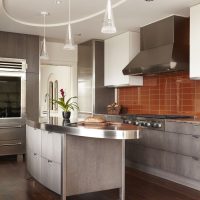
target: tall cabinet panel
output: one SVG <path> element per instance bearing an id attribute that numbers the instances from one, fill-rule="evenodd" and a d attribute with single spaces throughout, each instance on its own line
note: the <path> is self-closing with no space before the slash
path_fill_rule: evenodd
<path id="1" fill-rule="evenodd" d="M 28 66 L 27 72 L 26 91 L 26 100 L 27 114 L 28 118 L 33 120 L 37 120 L 39 115 L 39 36 L 37 36 L 22 34 L 15 33 L 3 32 L 0 31 L 0 57 L 26 59 Z"/>
<path id="2" fill-rule="evenodd" d="M 107 112 L 106 108 L 108 104 L 112 103 L 114 100 L 114 89 L 104 87 L 104 42 L 97 40 L 90 40 L 90 41 L 83 43 L 78 46 L 78 99 L 81 113 L 90 113 L 103 114 Z"/>
<path id="3" fill-rule="evenodd" d="M 200 79 L 200 70 L 199 65 L 200 57 L 199 59 L 200 45 L 200 36 L 199 38 L 200 32 L 199 22 L 200 20 L 200 4 L 199 4 L 192 7 L 191 6 L 190 13 L 190 78 L 193 79 Z"/>
<path id="4" fill-rule="evenodd" d="M 142 86 L 143 84 L 143 77 L 139 76 L 135 76 L 123 75 L 122 71 L 137 54 L 139 53 L 140 49 L 140 37 L 139 33 L 133 32 L 127 32 L 116 36 L 115 36 L 106 40 L 105 41 L 105 53 L 104 51 L 105 59 L 105 66 L 104 64 L 105 76 L 104 85 L 107 86 L 112 87 L 133 86 Z"/>

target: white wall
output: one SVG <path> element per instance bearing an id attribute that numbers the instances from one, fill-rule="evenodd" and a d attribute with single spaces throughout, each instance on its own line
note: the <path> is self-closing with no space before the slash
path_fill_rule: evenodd
<path id="1" fill-rule="evenodd" d="M 70 96 L 77 96 L 77 47 L 74 51 L 64 50 L 63 48 L 64 44 L 63 43 L 51 42 L 47 42 L 47 49 L 49 57 L 49 59 L 47 60 L 41 60 L 40 63 L 40 114 L 44 105 L 44 97 L 47 91 L 47 78 L 51 72 L 51 70 L 54 74 L 54 79 L 56 76 L 60 85 L 59 87 L 58 85 L 58 90 L 61 89 L 60 87 L 66 88 L 66 92 L 69 91 L 69 86 L 70 84 L 71 91 L 68 93 L 71 93 Z M 71 117 L 76 117 L 77 113 L 73 112 Z M 71 68 L 70 73 L 68 69 L 67 71 L 67 66 Z M 61 115 L 61 111 L 60 109 L 59 116 Z M 69 77 L 67 81 L 66 77 Z M 69 83 L 69 79 L 70 79 L 70 83 Z"/>

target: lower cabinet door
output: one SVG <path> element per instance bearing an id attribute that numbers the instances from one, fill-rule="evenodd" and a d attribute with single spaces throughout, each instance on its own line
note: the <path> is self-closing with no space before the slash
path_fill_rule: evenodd
<path id="1" fill-rule="evenodd" d="M 162 170 L 176 174 L 177 172 L 177 154 L 175 153 L 164 151 L 163 152 L 163 156 L 161 157 L 162 163 L 161 168 Z"/>
<path id="2" fill-rule="evenodd" d="M 57 194 L 61 194 L 61 164 L 53 162 L 53 161 L 43 158 L 42 157 L 41 172 L 41 183 L 48 188 L 53 191 L 57 193 Z"/>
<path id="3" fill-rule="evenodd" d="M 50 132 L 46 131 L 42 131 L 42 157 L 47 158 L 47 159 L 55 161 L 57 163 L 61 163 L 61 134 L 57 133 Z"/>
<path id="4" fill-rule="evenodd" d="M 199 181 L 200 181 L 200 163 L 199 159 L 198 159 L 194 157 L 185 156 L 181 155 L 177 155 L 177 159 L 178 171 L 177 173 L 188 178 L 193 179 Z"/>
<path id="5" fill-rule="evenodd" d="M 38 181 L 41 182 L 41 156 L 38 154 L 33 152 L 29 149 L 27 149 L 27 169 L 30 174 Z"/>

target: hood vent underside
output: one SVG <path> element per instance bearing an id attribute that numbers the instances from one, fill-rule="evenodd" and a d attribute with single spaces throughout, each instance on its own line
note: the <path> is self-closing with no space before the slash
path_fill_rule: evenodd
<path id="1" fill-rule="evenodd" d="M 172 16 L 141 28 L 140 34 L 141 36 L 141 50 L 139 54 L 123 69 L 123 75 L 149 75 L 167 72 L 170 72 L 186 70 L 189 68 L 189 19 L 187 18 L 176 16 Z"/>

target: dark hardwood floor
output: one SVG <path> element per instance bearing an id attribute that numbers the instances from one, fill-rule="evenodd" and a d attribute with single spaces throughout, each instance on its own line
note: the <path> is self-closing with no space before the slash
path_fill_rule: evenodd
<path id="1" fill-rule="evenodd" d="M 126 169 L 126 200 L 200 200 L 200 192 L 177 184 L 151 175 L 149 175 L 139 171 L 130 169 Z M 60 198 L 58 195 L 50 191 L 36 182 L 32 179 L 28 179 L 26 175 L 25 164 L 24 162 L 17 162 L 15 157 L 0 157 L 0 200 L 59 200 Z M 118 200 L 118 190 L 110 190 L 112 191 L 107 191 L 81 195 L 78 196 L 68 197 L 67 200 Z"/>

